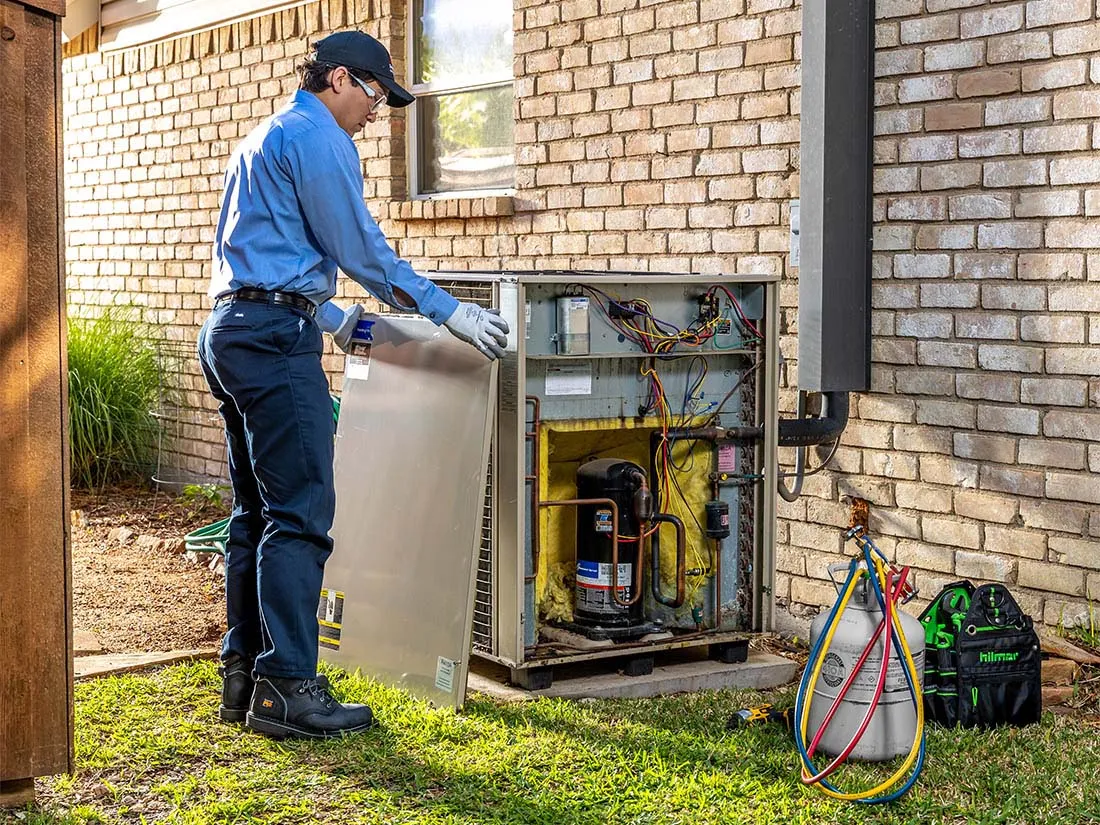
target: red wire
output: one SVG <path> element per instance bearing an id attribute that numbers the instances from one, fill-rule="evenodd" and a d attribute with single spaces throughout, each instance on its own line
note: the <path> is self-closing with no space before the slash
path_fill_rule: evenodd
<path id="1" fill-rule="evenodd" d="M 726 286 L 722 285 L 717 285 L 716 289 L 721 289 L 727 296 L 730 300 L 739 318 L 746 328 L 758 338 L 763 339 L 764 336 L 760 333 L 758 329 L 746 316 L 738 300 Z"/>
<path id="2" fill-rule="evenodd" d="M 883 692 L 888 663 L 888 648 L 885 647 L 874 697 L 870 703 L 859 728 L 848 744 L 836 758 L 820 772 L 814 776 L 801 778 L 804 784 L 813 784 L 830 775 L 843 763 L 859 741 L 877 707 L 877 703 Z M 810 745 L 807 752 L 808 757 L 812 758 L 833 716 L 840 706 L 844 697 L 854 682 L 883 629 L 886 629 L 886 645 L 890 644 L 890 625 L 883 620 L 879 626 L 843 685 Z"/>
<path id="3" fill-rule="evenodd" d="M 844 750 L 817 776 L 802 780 L 807 783 L 816 782 L 835 771 L 851 753 L 867 728 L 883 692 L 890 650 L 892 623 L 888 623 L 888 612 L 882 620 L 832 705 L 810 747 L 808 755 L 812 755 L 818 744 L 823 733 L 869 655 L 876 641 L 885 628 L 886 636 L 883 647 L 883 662 L 874 700 L 871 704 L 859 729 Z M 889 578 L 886 585 L 885 601 L 895 606 L 900 595 L 903 591 L 909 568 L 905 567 L 901 572 L 895 588 L 891 591 Z"/>

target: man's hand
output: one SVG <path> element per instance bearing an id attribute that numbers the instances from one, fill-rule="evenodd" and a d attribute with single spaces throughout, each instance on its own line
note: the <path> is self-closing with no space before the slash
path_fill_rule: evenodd
<path id="1" fill-rule="evenodd" d="M 336 330 L 332 333 L 334 341 L 341 350 L 346 353 L 350 344 L 352 336 L 364 310 L 361 304 L 355 304 L 344 310 L 344 319 Z"/>
<path id="2" fill-rule="evenodd" d="M 456 310 L 444 323 L 447 329 L 458 338 L 474 346 L 490 360 L 503 357 L 509 328 L 506 322 L 500 315 L 498 309 L 485 309 L 475 304 L 460 302 Z"/>

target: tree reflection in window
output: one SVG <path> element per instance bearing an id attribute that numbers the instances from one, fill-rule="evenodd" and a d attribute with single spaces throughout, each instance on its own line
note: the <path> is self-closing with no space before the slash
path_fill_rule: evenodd
<path id="1" fill-rule="evenodd" d="M 416 163 L 418 191 L 423 194 L 471 190 L 512 188 L 514 181 L 512 0 L 416 0 L 414 11 L 415 38 L 414 69 L 416 106 Z"/>

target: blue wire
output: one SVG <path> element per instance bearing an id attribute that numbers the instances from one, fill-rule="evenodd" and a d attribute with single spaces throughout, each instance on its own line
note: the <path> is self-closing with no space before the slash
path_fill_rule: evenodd
<path id="1" fill-rule="evenodd" d="M 794 728 L 796 745 L 806 769 L 812 773 L 818 773 L 807 751 L 801 728 L 801 719 L 810 677 L 832 624 L 837 621 L 841 599 L 838 597 L 812 649 L 796 695 Z M 922 729 L 918 758 L 908 780 L 901 787 L 887 795 L 853 801 L 863 804 L 880 804 L 896 800 L 909 791 L 922 771 L 926 753 L 926 736 Z M 876 598 L 884 616 L 889 620 L 884 597 L 880 586 L 873 572 L 872 549 L 884 560 L 888 562 L 885 556 L 869 538 L 863 538 L 864 559 Z M 916 707 L 917 693 L 908 667 L 902 668 L 910 693 L 912 704 Z M 860 558 L 852 558 L 847 579 L 840 591 L 845 593 L 859 566 Z M 904 656 L 900 642 L 896 633 L 892 634 L 892 643 L 900 661 L 904 664 Z M 835 793 L 846 793 L 823 778 L 819 783 Z"/>

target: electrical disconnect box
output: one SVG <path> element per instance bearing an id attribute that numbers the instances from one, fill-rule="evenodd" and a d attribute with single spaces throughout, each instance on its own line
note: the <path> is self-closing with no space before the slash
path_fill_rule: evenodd
<path id="1" fill-rule="evenodd" d="M 747 655 L 747 631 L 771 629 L 772 607 L 777 409 L 777 279 L 769 276 L 695 276 L 616 273 L 540 272 L 536 273 L 433 273 L 431 278 L 460 299 L 500 308 L 512 330 L 506 355 L 500 365 L 477 578 L 472 637 L 473 653 L 509 667 L 514 682 L 532 688 L 549 686 L 555 666 L 592 659 L 625 658 L 628 675 L 647 672 L 657 651 L 707 644 L 713 657 L 735 662 Z"/>

